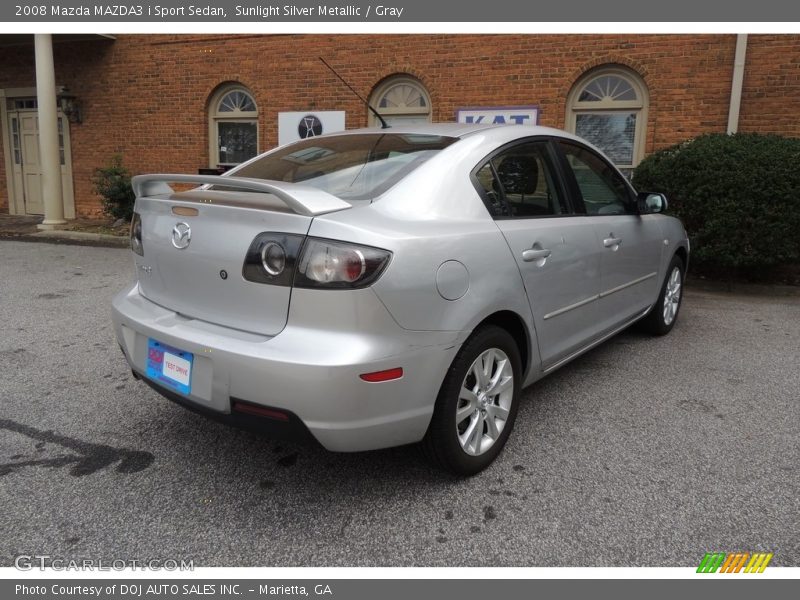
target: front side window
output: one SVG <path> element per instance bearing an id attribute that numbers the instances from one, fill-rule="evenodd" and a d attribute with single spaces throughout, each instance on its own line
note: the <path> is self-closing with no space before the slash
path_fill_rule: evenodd
<path id="1" fill-rule="evenodd" d="M 531 217 L 560 215 L 568 212 L 553 179 L 547 156 L 547 142 L 526 142 L 501 152 L 475 171 L 474 179 L 489 211 L 495 217 Z"/>
<path id="2" fill-rule="evenodd" d="M 623 177 L 610 165 L 595 153 L 584 147 L 564 142 L 558 142 L 559 146 L 564 153 L 567 162 L 573 174 L 587 214 L 592 215 L 609 215 L 624 214 L 629 211 L 631 200 L 630 191 Z"/>
<path id="3" fill-rule="evenodd" d="M 568 100 L 567 128 L 600 149 L 628 176 L 643 157 L 647 107 L 647 91 L 644 83 L 634 72 L 619 66 L 608 66 L 593 71 L 579 80 L 573 88 Z"/>
<path id="4" fill-rule="evenodd" d="M 456 138 L 432 135 L 377 133 L 373 134 L 350 134 L 308 139 L 283 147 L 231 172 L 236 176 L 304 184 L 316 187 L 345 200 L 361 200 L 374 198 L 387 190 L 420 165 L 457 140 Z"/>
<path id="5" fill-rule="evenodd" d="M 228 167 L 241 163 L 257 155 L 258 151 L 257 119 L 258 111 L 254 99 L 247 89 L 239 87 L 225 87 L 213 96 L 209 107 L 210 121 L 209 135 L 210 139 L 210 166 L 215 167 L 221 166 Z"/>

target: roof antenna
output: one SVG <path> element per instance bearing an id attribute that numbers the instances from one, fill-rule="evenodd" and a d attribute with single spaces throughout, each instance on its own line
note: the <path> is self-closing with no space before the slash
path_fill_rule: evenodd
<path id="1" fill-rule="evenodd" d="M 319 60 L 340 80 L 362 101 L 381 123 L 383 129 L 388 129 L 390 127 L 381 115 L 377 111 L 377 110 L 370 105 L 358 92 L 333 69 L 321 56 Z"/>

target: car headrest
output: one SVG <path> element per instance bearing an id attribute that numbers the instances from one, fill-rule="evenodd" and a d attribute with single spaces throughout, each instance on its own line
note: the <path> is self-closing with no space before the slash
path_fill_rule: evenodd
<path id="1" fill-rule="evenodd" d="M 502 161 L 497 169 L 498 176 L 506 194 L 515 194 L 524 195 L 533 194 L 536 190 L 538 183 L 538 162 L 534 156 L 530 156 L 520 155 L 507 157 Z"/>

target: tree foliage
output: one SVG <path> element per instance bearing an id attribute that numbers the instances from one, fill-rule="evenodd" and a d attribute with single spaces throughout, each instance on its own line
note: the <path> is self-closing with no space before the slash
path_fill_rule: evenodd
<path id="1" fill-rule="evenodd" d="M 115 218 L 130 221 L 132 216 L 135 198 L 131 183 L 131 176 L 129 171 L 122 165 L 122 155 L 114 154 L 107 166 L 95 169 L 92 181 L 96 193 L 102 197 L 104 212 Z"/>
<path id="2" fill-rule="evenodd" d="M 633 181 L 636 189 L 664 193 L 669 201 L 670 211 L 683 221 L 692 243 L 692 261 L 707 267 L 751 271 L 761 268 L 800 262 L 800 139 L 748 133 L 731 135 L 708 134 L 662 150 L 647 157 L 635 170 Z"/>

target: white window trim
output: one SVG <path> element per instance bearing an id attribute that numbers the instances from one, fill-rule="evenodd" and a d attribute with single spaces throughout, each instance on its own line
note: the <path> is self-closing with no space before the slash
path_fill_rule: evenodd
<path id="1" fill-rule="evenodd" d="M 209 168 L 216 168 L 222 165 L 230 165 L 234 163 L 224 163 L 220 161 L 218 145 L 218 123 L 223 122 L 256 122 L 256 154 L 260 153 L 260 128 L 258 116 L 258 105 L 252 92 L 247 87 L 237 84 L 223 85 L 213 93 L 208 104 L 208 126 Z M 256 107 L 256 111 L 222 113 L 218 112 L 218 107 L 223 97 L 233 91 L 242 91 L 250 97 Z"/>
<path id="2" fill-rule="evenodd" d="M 429 92 L 421 81 L 411 76 L 405 75 L 396 75 L 387 78 L 377 85 L 370 95 L 370 103 L 381 116 L 398 117 L 407 116 L 411 117 L 426 116 L 430 123 L 432 118 L 433 109 Z M 403 84 L 410 85 L 418 89 L 428 105 L 425 107 L 381 108 L 379 105 L 381 99 L 392 87 Z M 380 121 L 368 110 L 369 126 L 380 126 Z"/>
<path id="3" fill-rule="evenodd" d="M 633 169 L 644 159 L 648 121 L 649 95 L 647 87 L 641 76 L 630 69 L 616 65 L 608 65 L 595 68 L 583 74 L 574 84 L 567 98 L 566 111 L 566 129 L 572 133 L 576 132 L 577 114 L 604 114 L 616 112 L 626 113 L 637 112 L 633 148 L 633 161 L 630 165 L 616 164 L 617 167 L 624 169 Z M 595 79 L 607 75 L 617 76 L 625 79 L 636 91 L 638 99 L 634 101 L 579 101 L 578 98 L 585 86 Z"/>

